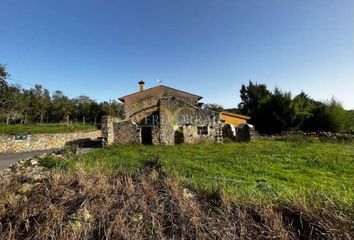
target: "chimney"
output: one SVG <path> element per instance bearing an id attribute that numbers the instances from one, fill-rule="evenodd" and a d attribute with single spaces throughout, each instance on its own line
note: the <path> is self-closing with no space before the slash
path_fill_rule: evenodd
<path id="1" fill-rule="evenodd" d="M 144 85 L 145 83 L 142 79 L 139 83 L 140 89 L 140 91 L 144 91 Z"/>

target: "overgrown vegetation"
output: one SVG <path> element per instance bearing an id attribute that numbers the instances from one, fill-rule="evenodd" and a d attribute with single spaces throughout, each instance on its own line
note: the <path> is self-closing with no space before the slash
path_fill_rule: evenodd
<path id="1" fill-rule="evenodd" d="M 352 237 L 351 226 L 341 218 L 311 213 L 301 208 L 286 209 L 268 208 L 254 204 L 238 204 L 226 202 L 221 188 L 208 196 L 192 192 L 168 178 L 164 177 L 160 172 L 150 168 L 133 175 L 125 175 L 118 177 L 108 178 L 101 174 L 88 174 L 82 171 L 70 174 L 66 172 L 56 171 L 51 172 L 49 179 L 28 189 L 21 195 L 17 193 L 17 189 L 23 189 L 25 178 L 21 175 L 11 178 L 11 184 L 1 184 L 0 193 L 0 238 L 5 239 L 139 239 L 295 239 L 301 238 L 314 239 L 321 237 L 330 238 L 339 237 L 344 239 Z"/>
<path id="2" fill-rule="evenodd" d="M 121 146 L 104 148 L 78 156 L 68 153 L 64 155 L 53 155 L 41 158 L 40 163 L 50 169 L 33 173 L 25 166 L 21 169 L 16 169 L 0 182 L 0 239 L 7 239 L 267 239 L 354 239 L 354 144 L 324 143 L 316 138 L 302 138 L 298 136 L 274 141 L 264 140 L 246 144 L 207 144 L 164 146 Z"/>
<path id="3" fill-rule="evenodd" d="M 34 176 L 30 178 L 22 172 L 18 172 L 5 182 L 0 182 L 0 238 L 5 239 L 321 239 L 351 239 L 353 235 L 353 230 L 352 220 L 342 213 L 338 214 L 326 211 L 316 211 L 303 204 L 302 199 L 285 206 L 270 204 L 266 205 L 258 201 L 249 202 L 235 201 L 231 200 L 225 190 L 225 186 L 220 185 L 211 192 L 207 192 L 192 190 L 164 173 L 158 161 L 144 161 L 144 167 L 133 174 L 122 174 L 109 177 L 100 173 L 89 173 L 80 168 L 72 172 L 54 170 L 43 180 L 37 183 Z M 32 180 L 32 185 L 28 185 Z"/>
<path id="4" fill-rule="evenodd" d="M 96 126 L 91 125 L 71 124 L 73 125 L 55 124 L 26 124 L 14 125 L 0 124 L 0 135 L 3 134 L 24 133 L 36 134 L 45 133 L 58 133 L 77 132 L 84 131 L 97 130 Z"/>
<path id="5" fill-rule="evenodd" d="M 292 206 L 301 201 L 301 205 L 314 211 L 321 211 L 325 210 L 331 212 L 344 213 L 354 219 L 354 174 L 354 144 L 324 143 L 315 138 L 299 138 L 294 140 L 278 141 L 258 141 L 248 144 L 209 144 L 166 146 L 127 146 L 111 147 L 91 152 L 84 155 L 79 159 L 73 158 L 64 161 L 52 159 L 45 160 L 53 167 L 57 164 L 66 169 L 75 170 L 78 165 L 89 171 L 102 173 L 109 176 L 114 176 L 123 173 L 134 173 L 145 166 L 154 162 L 160 164 L 163 173 L 179 182 L 185 184 L 196 191 L 211 194 L 216 189 L 222 186 L 225 196 L 238 202 L 252 203 L 275 204 L 282 206 Z"/>

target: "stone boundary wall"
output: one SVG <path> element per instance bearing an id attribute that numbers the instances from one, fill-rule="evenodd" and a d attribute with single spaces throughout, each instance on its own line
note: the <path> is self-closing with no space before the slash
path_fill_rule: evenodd
<path id="1" fill-rule="evenodd" d="M 316 132 L 312 132 L 294 131 L 286 131 L 281 133 L 283 134 L 281 135 L 299 135 L 311 137 L 317 137 L 321 139 L 331 140 L 336 141 L 354 141 L 354 133 L 353 131 L 343 132 L 336 132 L 338 133 L 320 131 Z"/>
<path id="2" fill-rule="evenodd" d="M 23 152 L 39 150 L 44 150 L 64 147 L 66 143 L 77 140 L 82 139 L 96 139 L 101 137 L 101 130 L 96 130 L 98 131 L 80 132 L 68 133 L 46 134 L 38 134 L 28 135 L 28 139 L 24 140 L 15 140 L 15 136 L 11 135 L 0 135 L 0 153 L 6 153 Z"/>
<path id="3" fill-rule="evenodd" d="M 280 133 L 282 134 L 270 135 L 261 135 L 257 134 L 256 137 L 258 139 L 266 139 L 273 140 L 283 136 L 297 136 L 314 137 L 325 140 L 342 141 L 354 141 L 354 131 L 340 132 L 335 133 L 331 132 L 326 132 L 322 131 L 314 132 L 293 131 L 284 131 Z"/>

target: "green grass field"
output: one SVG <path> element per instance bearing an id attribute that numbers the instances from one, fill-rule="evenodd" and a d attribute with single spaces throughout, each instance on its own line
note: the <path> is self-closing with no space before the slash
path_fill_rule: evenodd
<path id="1" fill-rule="evenodd" d="M 79 166 L 89 171 L 98 171 L 107 175 L 115 175 L 123 173 L 133 173 L 150 164 L 160 165 L 164 174 L 197 191 L 210 193 L 222 187 L 225 197 L 241 202 L 260 202 L 266 204 L 301 204 L 308 208 L 323 209 L 329 209 L 354 216 L 354 145 L 350 143 L 325 143 L 317 141 L 279 141 L 261 140 L 250 143 L 177 145 L 173 146 L 119 146 L 96 150 L 83 155 L 80 159 L 72 158 L 65 160 L 49 158 L 44 160 L 44 165 L 51 167 L 60 167 L 65 169 L 74 170 Z"/>
<path id="2" fill-rule="evenodd" d="M 75 132 L 84 131 L 95 130 L 96 128 L 92 125 L 83 125 L 75 124 L 71 125 L 55 124 L 24 124 L 12 125 L 0 124 L 0 135 L 18 133 L 28 133 L 32 134 L 49 133 L 60 133 Z"/>

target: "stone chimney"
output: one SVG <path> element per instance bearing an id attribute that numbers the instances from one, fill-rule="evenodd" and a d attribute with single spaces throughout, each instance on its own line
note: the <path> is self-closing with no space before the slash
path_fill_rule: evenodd
<path id="1" fill-rule="evenodd" d="M 145 83 L 142 79 L 139 83 L 140 91 L 144 91 L 144 85 Z"/>

